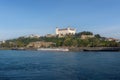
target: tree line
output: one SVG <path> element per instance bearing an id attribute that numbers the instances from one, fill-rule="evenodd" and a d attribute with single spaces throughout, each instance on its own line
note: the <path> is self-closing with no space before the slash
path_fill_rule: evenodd
<path id="1" fill-rule="evenodd" d="M 20 37 L 16 39 L 8 40 L 7 39 L 6 43 L 2 43 L 0 46 L 1 47 L 5 47 L 9 48 L 16 47 L 26 47 L 29 43 L 39 41 L 52 42 L 56 44 L 55 47 L 64 47 L 62 46 L 71 47 L 119 47 L 120 45 L 120 43 L 113 41 L 109 41 L 105 40 L 105 38 L 100 36 L 99 34 L 96 34 L 93 38 L 81 39 L 81 36 L 84 35 L 93 35 L 93 33 L 88 31 L 85 31 L 77 33 L 74 35 L 67 35 L 64 37 L 59 38 L 58 36 L 54 37 L 47 37 L 43 36 L 45 37 L 35 38 L 28 38 Z"/>

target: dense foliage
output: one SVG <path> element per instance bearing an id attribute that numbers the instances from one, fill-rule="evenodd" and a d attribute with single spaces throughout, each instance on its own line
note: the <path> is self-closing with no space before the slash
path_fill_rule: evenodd
<path id="1" fill-rule="evenodd" d="M 77 37 L 81 37 L 81 35 L 93 35 L 93 33 L 88 31 L 84 31 L 82 32 L 76 33 L 75 36 Z"/>

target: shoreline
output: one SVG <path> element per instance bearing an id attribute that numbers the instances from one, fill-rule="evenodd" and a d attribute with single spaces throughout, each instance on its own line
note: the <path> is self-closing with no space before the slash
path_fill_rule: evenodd
<path id="1" fill-rule="evenodd" d="M 90 52 L 91 51 L 91 52 L 101 52 L 101 51 L 109 52 L 110 50 L 111 52 L 114 51 L 114 52 L 119 52 L 120 51 L 120 47 L 54 47 L 54 48 L 0 48 L 0 50 L 19 50 L 19 51 L 63 51 L 63 52 L 67 50 L 67 52 Z M 67 50 L 68 49 L 68 50 Z"/>
<path id="2" fill-rule="evenodd" d="M 85 52 L 90 52 L 88 51 L 97 52 L 106 51 L 107 52 L 112 51 L 110 52 L 114 51 L 119 52 L 120 51 L 120 47 L 79 47 L 75 48 L 68 48 L 72 51 L 76 51 L 80 52 L 78 51 Z"/>

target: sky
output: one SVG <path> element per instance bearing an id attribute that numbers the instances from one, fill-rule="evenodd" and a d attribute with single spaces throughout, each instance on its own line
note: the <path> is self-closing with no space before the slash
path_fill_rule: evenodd
<path id="1" fill-rule="evenodd" d="M 77 30 L 77 32 L 86 31 L 90 31 L 96 34 L 99 34 L 106 37 L 120 38 L 120 0 L 0 0 L 0 40 L 4 40 L 8 39 L 17 38 L 17 37 L 31 34 L 37 34 L 41 35 L 50 34 L 48 33 L 53 34 L 55 33 L 55 29 L 56 27 L 63 28 L 69 27 L 78 29 Z"/>

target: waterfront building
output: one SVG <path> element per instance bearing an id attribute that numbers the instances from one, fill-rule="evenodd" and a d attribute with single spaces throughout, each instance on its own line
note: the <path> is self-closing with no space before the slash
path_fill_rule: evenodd
<path id="1" fill-rule="evenodd" d="M 57 26 L 56 31 L 56 35 L 58 35 L 60 37 L 64 37 L 66 35 L 75 35 L 76 31 L 76 29 L 68 28 L 59 29 Z"/>

